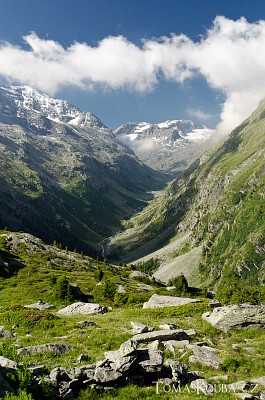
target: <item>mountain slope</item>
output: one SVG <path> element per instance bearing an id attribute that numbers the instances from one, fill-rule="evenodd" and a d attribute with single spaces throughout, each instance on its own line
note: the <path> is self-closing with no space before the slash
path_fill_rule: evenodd
<path id="1" fill-rule="evenodd" d="M 83 112 L 65 101 L 50 98 L 27 87 L 0 87 L 0 193 L 1 199 L 0 224 L 14 230 L 28 231 L 50 242 L 55 240 L 71 247 L 89 251 L 93 248 L 101 249 L 99 242 L 109 235 L 120 229 L 120 221 L 145 204 L 146 200 L 151 198 L 150 191 L 160 188 L 164 185 L 165 176 L 152 170 L 139 161 L 132 151 L 115 141 L 112 131 L 102 124 L 100 120 L 92 114 Z"/>
<path id="2" fill-rule="evenodd" d="M 176 174 L 176 172 L 184 170 L 194 161 L 213 145 L 214 140 L 213 131 L 202 125 L 197 124 L 192 121 L 186 120 L 170 120 L 157 124 L 152 124 L 144 122 L 136 123 L 129 123 L 122 125 L 113 132 L 120 141 L 132 149 L 139 158 L 147 165 L 155 169 Z"/>
<path id="3" fill-rule="evenodd" d="M 128 223 L 129 229 L 111 240 L 110 247 L 112 251 L 124 249 L 125 261 L 132 261 L 146 255 L 160 247 L 163 254 L 167 253 L 168 246 L 162 249 L 169 242 L 174 249 L 171 253 L 171 260 L 175 265 L 177 275 L 181 272 L 188 274 L 192 271 L 191 278 L 193 282 L 208 285 L 218 284 L 220 287 L 224 282 L 241 280 L 253 284 L 264 284 L 265 260 L 265 214 L 264 210 L 265 180 L 265 105 L 264 102 L 251 116 L 232 132 L 229 138 L 221 145 L 203 157 L 179 178 L 173 181 L 161 195 L 158 200 L 153 200 L 146 209 Z M 197 270 L 194 271 L 194 258 L 189 257 L 189 251 L 198 248 L 197 261 Z M 157 277 L 163 275 L 163 269 L 169 262 L 168 258 L 165 264 L 162 259 L 161 265 L 156 274 Z M 182 261 L 182 268 L 179 268 L 179 257 L 186 255 Z M 174 275 L 174 265 L 171 270 Z"/>

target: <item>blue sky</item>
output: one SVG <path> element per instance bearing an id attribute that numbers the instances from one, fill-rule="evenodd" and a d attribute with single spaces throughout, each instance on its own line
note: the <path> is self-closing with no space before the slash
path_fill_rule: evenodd
<path id="1" fill-rule="evenodd" d="M 263 49 L 263 38 L 265 27 L 255 22 L 265 19 L 265 4 L 262 0 L 82 0 L 0 0 L 0 38 L 1 42 L 0 57 L 0 83 L 27 84 L 53 96 L 66 99 L 82 109 L 93 112 L 108 126 L 114 129 L 121 124 L 130 121 L 160 122 L 169 119 L 193 119 L 212 127 L 221 123 L 222 129 L 227 131 L 248 115 L 265 95 L 265 81 L 263 94 L 260 80 L 265 67 L 258 58 L 248 79 L 249 65 L 240 66 L 247 61 L 241 59 L 246 49 L 250 52 L 247 57 L 253 57 Z M 246 18 L 245 22 L 237 22 L 241 16 Z M 180 44 L 179 39 L 181 34 L 186 35 Z M 224 16 L 225 19 L 216 20 L 216 16 Z M 237 47 L 229 49 L 231 43 Z M 113 40 L 122 36 L 123 40 Z M 232 67 L 230 60 L 234 57 Z"/>

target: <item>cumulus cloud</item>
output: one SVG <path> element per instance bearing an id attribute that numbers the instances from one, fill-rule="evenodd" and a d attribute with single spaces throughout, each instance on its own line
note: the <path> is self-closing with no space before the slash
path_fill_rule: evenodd
<path id="1" fill-rule="evenodd" d="M 188 109 L 187 111 L 190 116 L 193 117 L 197 118 L 197 119 L 202 121 L 206 121 L 212 118 L 213 116 L 213 115 L 204 111 L 200 109 Z"/>
<path id="2" fill-rule="evenodd" d="M 12 83 L 27 84 L 50 94 L 55 94 L 59 89 L 70 85 L 90 91 L 95 85 L 99 85 L 103 88 L 114 90 L 123 88 L 140 92 L 150 91 L 157 85 L 161 79 L 181 83 L 200 74 L 204 77 L 210 87 L 222 92 L 225 99 L 221 110 L 219 130 L 227 133 L 235 126 L 247 117 L 265 95 L 265 21 L 250 23 L 244 18 L 234 21 L 218 15 L 213 24 L 196 43 L 183 34 L 156 39 L 144 40 L 140 47 L 121 36 L 115 37 L 111 36 L 102 40 L 94 47 L 84 43 L 74 43 L 67 48 L 52 40 L 41 39 L 35 33 L 31 33 L 23 38 L 28 49 L 5 42 L 0 43 L 0 75 Z M 200 110 L 191 110 L 198 118 L 206 120 L 209 116 Z"/>

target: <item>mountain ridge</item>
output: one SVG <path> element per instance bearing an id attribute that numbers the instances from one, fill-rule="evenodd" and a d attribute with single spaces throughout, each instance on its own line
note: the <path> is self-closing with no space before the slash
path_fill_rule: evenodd
<path id="1" fill-rule="evenodd" d="M 64 100 L 54 100 L 27 87 L 11 87 L 11 89 L 0 88 L 0 193 L 2 201 L 0 220 L 1 224 L 13 230 L 25 230 L 51 242 L 55 240 L 73 248 L 78 247 L 87 252 L 94 251 L 95 246 L 101 254 L 100 242 L 112 232 L 120 229 L 120 220 L 143 206 L 152 196 L 152 191 L 163 187 L 168 177 L 147 167 L 136 157 L 132 151 L 116 141 L 112 132 L 96 117 L 89 113 L 84 113 Z"/>
<path id="2" fill-rule="evenodd" d="M 194 122 L 190 120 L 168 120 L 157 124 L 153 124 L 146 122 L 135 123 L 131 122 L 124 124 L 114 130 L 114 133 L 119 140 L 133 150 L 138 157 L 146 164 L 152 168 L 174 174 L 175 175 L 185 169 L 197 159 L 201 154 L 212 146 L 215 140 L 214 135 L 214 131 L 203 125 Z"/>

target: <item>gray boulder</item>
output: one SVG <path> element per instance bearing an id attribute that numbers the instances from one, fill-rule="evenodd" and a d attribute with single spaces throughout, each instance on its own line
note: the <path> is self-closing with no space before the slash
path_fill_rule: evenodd
<path id="1" fill-rule="evenodd" d="M 60 355 L 68 351 L 70 351 L 70 346 L 63 344 L 52 344 L 48 343 L 48 344 L 24 347 L 18 349 L 17 352 L 18 355 L 29 355 L 44 352 L 49 351 L 55 354 L 56 355 Z"/>
<path id="2" fill-rule="evenodd" d="M 217 329 L 227 332 L 231 329 L 238 327 L 242 328 L 253 327 L 253 326 L 265 329 L 265 305 L 259 305 L 242 304 L 238 305 L 232 305 L 224 307 L 220 307 L 216 308 L 211 312 L 207 312 L 202 315 L 202 318 L 208 322 Z"/>
<path id="3" fill-rule="evenodd" d="M 134 334 L 138 334 L 147 332 L 151 332 L 155 329 L 144 324 L 137 322 L 131 322 L 132 329 L 132 333 Z"/>
<path id="4" fill-rule="evenodd" d="M 185 330 L 179 329 L 171 330 L 165 329 L 167 330 L 161 330 L 150 332 L 134 335 L 132 339 L 137 343 L 146 343 L 151 342 L 157 340 L 161 341 L 174 340 L 189 340 L 196 333 L 194 330 Z"/>
<path id="5" fill-rule="evenodd" d="M 157 308 L 161 307 L 178 306 L 187 304 L 195 302 L 201 302 L 201 300 L 196 299 L 179 297 L 169 296 L 165 296 L 154 294 L 153 294 L 149 300 L 149 301 L 144 303 L 142 308 Z"/>
<path id="6" fill-rule="evenodd" d="M 76 302 L 58 311 L 57 314 L 69 316 L 77 314 L 82 314 L 86 315 L 93 314 L 101 314 L 107 312 L 107 311 L 106 307 L 99 304 L 94 303 Z"/>
<path id="7" fill-rule="evenodd" d="M 221 358 L 215 353 L 219 350 L 206 346 L 190 345 L 188 345 L 185 347 L 193 352 L 193 353 L 194 354 L 189 357 L 189 362 L 194 363 L 198 363 L 201 365 L 205 366 L 209 366 L 213 368 L 218 369 L 220 365 L 222 362 Z"/>
<path id="8" fill-rule="evenodd" d="M 135 342 L 131 341 L 133 340 L 129 340 L 127 341 L 121 345 L 119 349 L 115 351 L 109 351 L 104 353 L 105 358 L 110 364 L 113 369 L 122 373 L 124 373 L 128 371 L 136 360 L 136 351 L 137 353 Z"/>
<path id="9" fill-rule="evenodd" d="M 137 368 L 138 373 L 140 371 L 146 373 L 157 373 L 161 372 L 162 366 L 163 364 L 164 354 L 162 350 L 160 350 L 160 343 L 157 341 L 152 343 L 148 348 L 142 349 L 138 349 L 137 352 L 137 364 L 139 365 L 139 369 Z"/>

